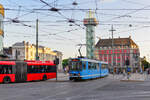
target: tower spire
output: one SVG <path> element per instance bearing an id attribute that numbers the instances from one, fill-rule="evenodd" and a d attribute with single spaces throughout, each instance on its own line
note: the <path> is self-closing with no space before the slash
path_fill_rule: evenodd
<path id="1" fill-rule="evenodd" d="M 98 23 L 96 20 L 96 18 L 94 18 L 94 11 L 93 13 L 90 9 L 88 12 L 88 14 L 87 18 L 84 19 L 84 24 L 86 27 L 86 57 L 90 59 L 94 59 L 95 57 L 94 58 L 95 44 L 95 27 Z"/>

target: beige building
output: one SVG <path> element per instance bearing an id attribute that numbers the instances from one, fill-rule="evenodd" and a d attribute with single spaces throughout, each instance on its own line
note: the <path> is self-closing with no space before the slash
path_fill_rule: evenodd
<path id="1" fill-rule="evenodd" d="M 36 56 L 36 46 L 33 44 L 29 44 L 29 42 L 22 41 L 24 42 L 18 42 L 13 45 L 12 46 L 12 59 L 25 60 L 35 60 Z M 58 54 L 54 52 L 49 48 L 41 46 L 39 46 L 38 50 L 39 60 L 43 61 L 54 60 L 57 55 Z"/>

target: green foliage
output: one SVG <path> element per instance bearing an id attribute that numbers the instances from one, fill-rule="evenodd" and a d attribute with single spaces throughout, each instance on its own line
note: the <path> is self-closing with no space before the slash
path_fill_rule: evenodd
<path id="1" fill-rule="evenodd" d="M 70 59 L 63 59 L 62 64 L 64 69 L 66 66 L 68 66 L 68 60 Z"/>
<path id="2" fill-rule="evenodd" d="M 147 70 L 145 69 L 150 68 L 150 63 L 145 60 L 142 61 L 142 66 L 144 66 L 144 70 Z"/>

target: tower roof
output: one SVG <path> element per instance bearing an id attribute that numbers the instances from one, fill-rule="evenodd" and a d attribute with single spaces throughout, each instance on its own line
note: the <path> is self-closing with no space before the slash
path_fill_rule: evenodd
<path id="1" fill-rule="evenodd" d="M 0 3 L 0 15 L 1 13 L 3 17 L 4 15 L 4 8 Z"/>

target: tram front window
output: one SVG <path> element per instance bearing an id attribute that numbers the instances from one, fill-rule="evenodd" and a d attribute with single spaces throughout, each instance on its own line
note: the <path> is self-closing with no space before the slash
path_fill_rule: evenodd
<path id="1" fill-rule="evenodd" d="M 75 71 L 79 70 L 82 70 L 82 62 L 72 62 L 71 61 L 70 70 L 77 70 Z"/>

